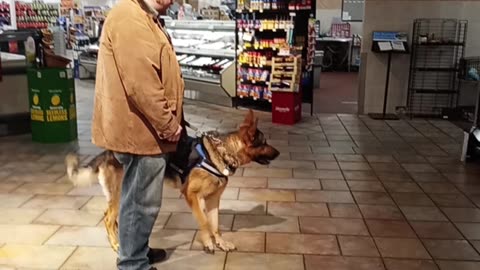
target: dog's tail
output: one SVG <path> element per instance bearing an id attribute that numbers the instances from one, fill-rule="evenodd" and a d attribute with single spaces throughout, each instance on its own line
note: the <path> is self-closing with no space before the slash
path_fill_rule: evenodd
<path id="1" fill-rule="evenodd" d="M 79 159 L 77 155 L 73 153 L 69 153 L 65 158 L 65 162 L 67 173 L 69 180 L 74 184 L 72 185 L 81 187 L 85 186 L 89 186 L 98 181 L 98 176 L 97 178 L 98 170 L 90 166 L 90 164 L 84 167 L 80 167 Z"/>

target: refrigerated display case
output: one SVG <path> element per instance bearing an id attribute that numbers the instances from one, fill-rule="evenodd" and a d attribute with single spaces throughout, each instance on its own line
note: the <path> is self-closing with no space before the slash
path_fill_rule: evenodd
<path id="1" fill-rule="evenodd" d="M 224 106 L 233 106 L 233 99 L 236 95 L 235 72 L 235 21 L 214 21 L 210 20 L 206 21 L 198 20 L 192 21 L 180 20 L 167 20 L 165 24 L 167 30 L 171 37 L 182 72 L 185 83 L 185 98 L 190 99 L 198 100 Z"/>

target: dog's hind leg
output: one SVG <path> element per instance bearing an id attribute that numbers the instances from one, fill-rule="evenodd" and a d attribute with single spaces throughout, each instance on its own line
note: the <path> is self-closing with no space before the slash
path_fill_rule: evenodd
<path id="1" fill-rule="evenodd" d="M 117 253 L 119 248 L 118 229 L 118 220 L 119 206 L 121 191 L 122 173 L 116 170 L 111 166 L 101 167 L 99 173 L 99 181 L 102 187 L 104 193 L 107 198 L 108 203 L 108 207 L 105 213 L 104 219 L 104 223 L 107 233 L 108 239 L 112 248 Z"/>
<path id="2" fill-rule="evenodd" d="M 222 250 L 228 252 L 236 249 L 234 244 L 224 240 L 221 236 L 219 229 L 219 209 L 220 199 L 223 192 L 226 186 L 220 189 L 215 193 L 208 197 L 205 201 L 207 214 L 210 227 L 211 234 L 212 234 L 215 241 L 216 246 Z"/>

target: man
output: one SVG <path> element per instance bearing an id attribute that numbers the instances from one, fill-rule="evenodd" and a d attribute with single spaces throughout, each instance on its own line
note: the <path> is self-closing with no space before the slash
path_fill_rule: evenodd
<path id="1" fill-rule="evenodd" d="M 149 265 L 167 258 L 164 250 L 152 249 L 148 248 L 148 240 L 161 205 L 163 180 L 168 153 L 174 151 L 183 129 L 183 114 L 182 109 L 184 85 L 177 59 L 168 35 L 158 16 L 164 13 L 173 1 L 169 0 L 121 0 L 109 13 L 102 30 L 98 60 L 92 132 L 92 141 L 97 146 L 114 151 L 116 159 L 123 165 L 124 171 L 119 214 L 119 257 L 117 261 L 118 268 L 122 270 L 134 270 L 155 269 Z"/>

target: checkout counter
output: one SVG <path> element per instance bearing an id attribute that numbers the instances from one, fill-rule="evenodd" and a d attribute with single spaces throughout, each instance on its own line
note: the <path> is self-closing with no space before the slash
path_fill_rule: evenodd
<path id="1" fill-rule="evenodd" d="M 10 135 L 22 134 L 30 132 L 30 114 L 28 88 L 26 68 L 27 68 L 25 53 L 24 42 L 29 36 L 33 36 L 36 42 L 40 42 L 41 38 L 39 34 L 35 32 L 23 31 L 11 31 L 0 34 L 0 127 L 0 137 Z"/>

